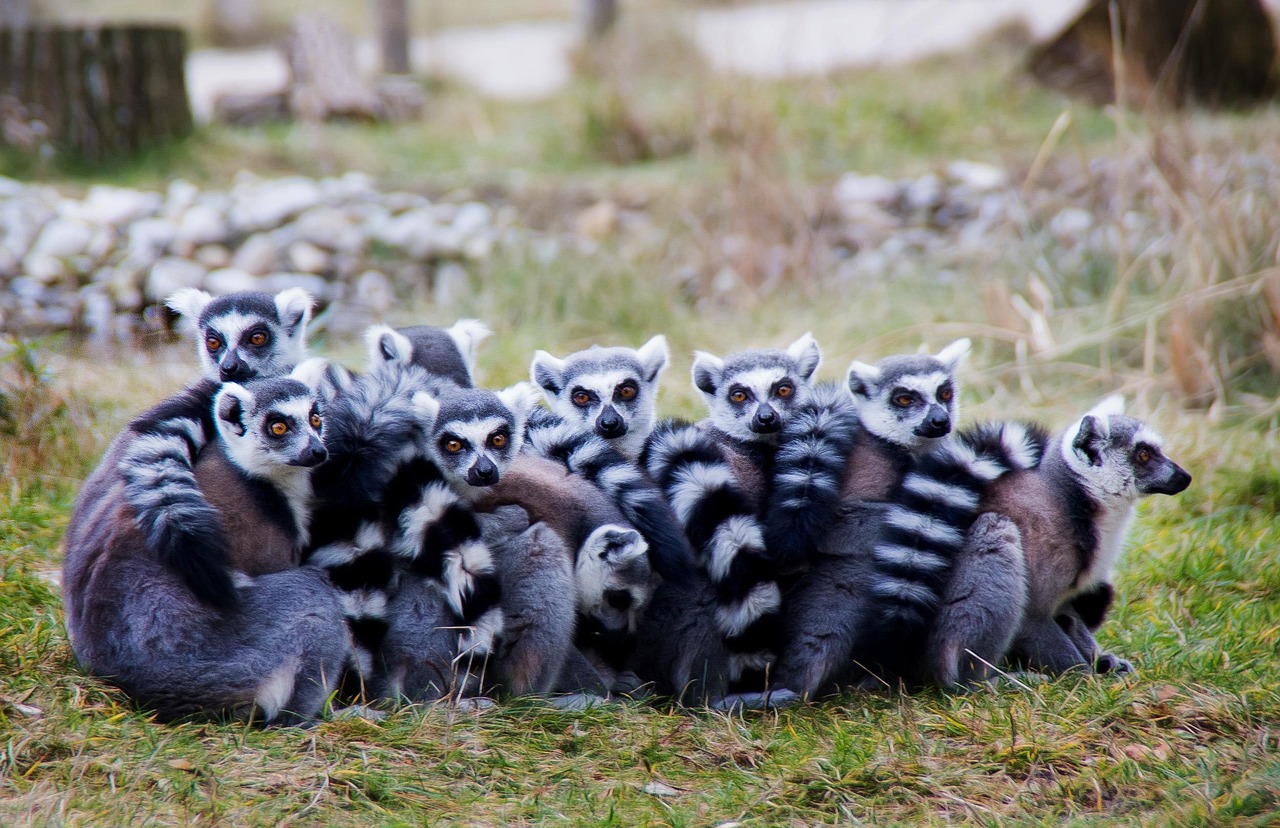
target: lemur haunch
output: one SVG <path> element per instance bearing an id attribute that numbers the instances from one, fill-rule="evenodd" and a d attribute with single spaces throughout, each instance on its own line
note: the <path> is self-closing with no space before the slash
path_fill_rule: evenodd
<path id="1" fill-rule="evenodd" d="M 300 383 L 283 377 L 227 385 L 218 397 L 219 440 L 202 454 L 199 489 L 228 547 L 199 545 L 194 551 L 228 583 L 239 582 L 233 602 L 216 608 L 201 597 L 209 592 L 190 582 L 197 570 L 176 568 L 147 544 L 125 492 L 128 486 L 111 451 L 80 492 L 65 540 L 63 591 L 69 635 L 78 660 L 90 671 L 117 685 L 167 720 L 200 713 L 259 714 L 268 721 L 317 715 L 339 678 L 350 643 L 337 595 L 320 572 L 293 566 L 307 533 L 307 473 L 322 456 L 313 391 Z M 176 541 L 165 552 L 181 557 L 186 550 Z M 235 576 L 233 566 L 247 575 Z"/>

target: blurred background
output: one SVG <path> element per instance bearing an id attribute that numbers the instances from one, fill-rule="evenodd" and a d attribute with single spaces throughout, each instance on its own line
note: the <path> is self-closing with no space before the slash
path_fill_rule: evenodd
<path id="1" fill-rule="evenodd" d="M 3 0 L 0 46 L 0 328 L 9 344 L 33 342 L 62 378 L 83 381 L 101 410 L 161 394 L 190 378 L 194 368 L 160 301 L 173 290 L 305 287 L 320 299 L 319 350 L 358 363 L 358 331 L 372 320 L 441 322 L 477 315 L 499 330 L 480 360 L 491 383 L 520 378 L 535 347 L 563 353 L 595 343 L 635 344 L 666 331 L 678 356 L 665 403 L 674 413 L 698 413 L 683 377 L 689 352 L 782 344 L 812 328 L 835 377 L 847 363 L 972 335 L 978 346 L 968 394 L 983 412 L 1051 410 L 1122 390 L 1149 412 L 1208 412 L 1210 422 L 1272 423 L 1280 381 L 1280 121 L 1273 101 L 1276 3 L 1253 0 L 812 0 L 762 3 L 698 0 L 131 0 Z M 103 358 L 147 368 L 125 384 L 94 385 Z"/>

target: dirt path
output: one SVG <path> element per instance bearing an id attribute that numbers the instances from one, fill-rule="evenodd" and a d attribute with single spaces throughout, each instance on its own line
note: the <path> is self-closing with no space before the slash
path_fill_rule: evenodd
<path id="1" fill-rule="evenodd" d="M 966 47 L 1003 25 L 1021 20 L 1039 38 L 1054 32 L 1083 7 L 1085 0 L 797 0 L 788 2 L 699 10 L 685 15 L 691 37 L 712 66 L 722 71 L 761 77 L 817 75 L 848 66 L 905 62 Z M 512 99 L 534 99 L 552 94 L 570 79 L 569 53 L 577 35 L 571 22 L 550 21 L 449 29 L 411 43 L 411 60 L 416 71 L 449 74 L 488 96 Z M 215 95 L 231 91 L 267 91 L 284 86 L 288 69 L 279 54 L 270 48 L 243 51 L 197 50 L 187 60 L 187 81 L 196 118 L 207 121 Z M 377 62 L 372 41 L 365 40 L 358 47 L 361 65 L 372 72 Z"/>

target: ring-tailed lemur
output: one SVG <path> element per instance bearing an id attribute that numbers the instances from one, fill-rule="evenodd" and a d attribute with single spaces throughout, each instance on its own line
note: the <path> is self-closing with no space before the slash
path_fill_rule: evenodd
<path id="1" fill-rule="evenodd" d="M 543 351 L 536 352 L 530 371 L 533 382 L 541 388 L 552 410 L 551 414 L 535 409 L 526 432 L 530 451 L 561 463 L 605 491 L 617 504 L 627 521 L 644 535 L 653 567 L 668 581 L 686 582 L 692 575 L 692 550 L 662 493 L 640 466 L 640 457 L 654 424 L 654 405 L 659 377 L 670 359 L 665 337 L 656 336 L 637 350 L 620 347 L 605 348 L 595 347 L 558 359 Z"/>
<path id="2" fill-rule="evenodd" d="M 1163 454 L 1161 436 L 1139 420 L 1123 415 L 1123 398 L 1107 398 L 1053 440 L 1040 436 L 1044 459 L 1036 466 L 994 481 L 982 495 L 981 511 L 1012 521 L 1001 541 L 1006 558 L 1020 553 L 1025 565 L 1025 605 L 1015 626 L 1005 626 L 1003 634 L 1012 639 L 1010 653 L 1014 660 L 1033 669 L 1056 674 L 1075 668 L 1105 672 L 1132 670 L 1128 662 L 1100 650 L 1090 632 L 1102 622 L 1112 593 L 1110 578 L 1134 516 L 1136 500 L 1152 494 L 1175 495 L 1190 486 L 1191 474 Z M 973 565 L 969 582 L 956 585 L 957 598 L 941 616 L 931 642 L 931 669 L 945 680 L 972 681 L 986 675 L 965 653 L 979 636 L 967 619 L 976 612 L 1007 618 L 1007 596 L 969 590 L 970 584 L 1008 576 L 1000 555 Z M 987 428 L 988 433 L 1020 427 L 1007 423 Z"/>
<path id="3" fill-rule="evenodd" d="M 778 684 L 810 697 L 838 683 L 871 673 L 916 681 L 927 636 L 934 623 L 956 559 L 962 555 L 978 513 L 980 495 L 993 480 L 1039 463 L 1038 445 L 1026 431 L 1003 434 L 972 444 L 951 437 L 934 445 L 901 475 L 883 500 L 851 500 L 843 503 L 830 530 L 821 541 L 810 568 L 787 595 L 787 641 L 777 670 Z"/>
<path id="4" fill-rule="evenodd" d="M 758 513 L 767 495 L 780 433 L 790 415 L 802 405 L 820 360 L 820 350 L 808 333 L 783 350 L 765 349 L 739 353 L 723 358 L 698 351 L 692 367 L 692 380 L 709 405 L 710 416 L 697 427 L 667 422 L 652 437 L 646 460 L 650 473 L 663 487 L 716 592 L 715 626 L 728 650 L 728 688 L 760 690 L 782 642 L 782 596 L 778 578 L 786 573 L 765 544 Z"/>
<path id="5" fill-rule="evenodd" d="M 128 485 L 115 455 L 110 453 L 80 491 L 64 542 L 63 591 L 68 630 L 76 657 L 86 669 L 117 685 L 166 720 L 199 713 L 259 714 L 269 722 L 318 714 L 341 675 L 350 642 L 337 594 L 320 572 L 294 566 L 306 535 L 307 473 L 322 456 L 313 391 L 290 378 L 227 385 L 218 397 L 219 439 L 202 453 L 197 475 L 220 534 L 231 543 L 197 550 L 225 581 L 236 583 L 234 605 L 213 607 L 202 597 L 209 592 L 191 584 L 192 568 L 177 570 L 148 545 L 126 493 Z M 183 555 L 179 545 L 166 552 Z"/>
<path id="6" fill-rule="evenodd" d="M 625 674 L 635 642 L 634 638 L 642 614 L 652 594 L 655 578 L 647 558 L 647 545 L 641 535 L 625 521 L 615 503 L 597 487 L 551 460 L 526 453 L 517 458 L 476 507 L 485 511 L 496 505 L 513 504 L 524 508 L 531 523 L 544 523 L 564 541 L 574 576 L 577 616 L 573 634 L 576 647 L 581 657 L 556 684 L 557 691 L 630 692 L 639 682 Z M 500 567 L 504 576 L 521 580 L 529 568 L 522 560 L 517 566 Z"/>
<path id="7" fill-rule="evenodd" d="M 274 295 L 252 292 L 233 293 L 216 299 L 201 290 L 184 289 L 170 297 L 167 305 L 195 325 L 203 379 L 134 419 L 112 443 L 92 485 L 119 474 L 125 483 L 124 493 L 148 547 L 178 572 L 201 600 L 216 608 L 233 605 L 237 594 L 219 564 L 223 543 L 215 512 L 199 492 L 192 472 L 197 455 L 214 436 L 212 401 L 220 382 L 284 375 L 305 357 L 305 333 L 313 302 L 301 289 L 289 289 Z"/>

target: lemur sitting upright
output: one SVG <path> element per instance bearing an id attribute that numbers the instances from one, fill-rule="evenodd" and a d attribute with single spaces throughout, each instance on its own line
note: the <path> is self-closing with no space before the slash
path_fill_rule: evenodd
<path id="1" fill-rule="evenodd" d="M 994 526 L 985 541 L 987 548 L 969 553 L 964 575 L 954 580 L 930 641 L 926 665 L 942 684 L 971 683 L 990 677 L 988 663 L 997 665 L 1006 652 L 1025 667 L 1054 674 L 1073 669 L 1128 673 L 1130 663 L 1100 650 L 1091 634 L 1101 623 L 1112 598 L 1111 575 L 1131 524 L 1137 499 L 1154 494 L 1174 495 L 1188 488 L 1192 476 L 1163 454 L 1161 436 L 1140 421 L 1123 415 L 1122 397 L 1107 398 L 1052 441 L 1041 428 L 1001 422 L 963 434 L 967 443 L 1009 432 L 1033 434 L 1043 460 L 1036 465 L 1002 477 L 984 488 L 979 509 Z M 1023 591 L 993 590 L 986 585 L 1017 580 L 1025 576 Z"/>
<path id="2" fill-rule="evenodd" d="M 86 484 L 86 488 L 97 488 L 118 474 L 124 483 L 124 495 L 147 545 L 185 581 L 198 598 L 212 607 L 227 607 L 235 603 L 235 591 L 220 562 L 224 544 L 215 510 L 202 498 L 192 473 L 196 457 L 213 437 L 212 400 L 221 382 L 285 375 L 305 357 L 305 336 L 313 299 L 303 291 L 295 288 L 272 295 L 254 292 L 235 293 L 217 298 L 197 289 L 182 289 L 168 299 L 168 306 L 195 325 L 202 379 L 130 422 L 110 446 L 102 464 Z"/>
<path id="3" fill-rule="evenodd" d="M 197 473 L 201 495 L 227 545 L 199 545 L 203 571 L 212 571 L 232 586 L 234 600 L 211 607 L 192 567 L 179 570 L 148 545 L 126 493 L 128 485 L 112 451 L 86 483 L 77 499 L 64 543 L 63 592 L 68 629 L 75 655 L 85 668 L 118 686 L 166 720 L 199 713 L 259 714 L 267 721 L 309 718 L 320 712 L 341 673 L 350 643 L 337 594 L 319 572 L 294 566 L 306 536 L 308 512 L 306 475 L 324 456 L 316 398 L 308 386 L 280 377 L 226 385 L 217 398 L 218 441 L 202 452 Z M 182 556 L 187 550 L 175 539 L 165 554 Z"/>

